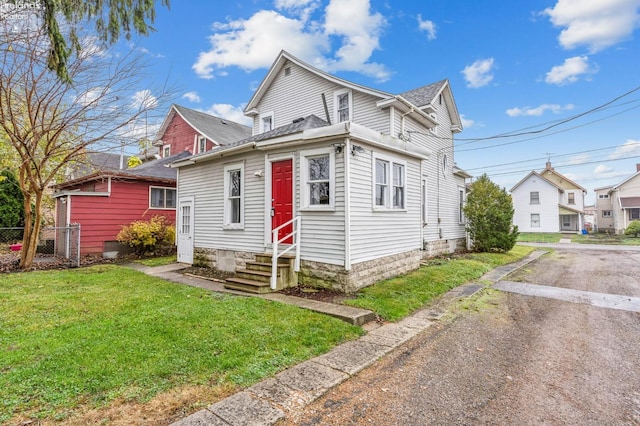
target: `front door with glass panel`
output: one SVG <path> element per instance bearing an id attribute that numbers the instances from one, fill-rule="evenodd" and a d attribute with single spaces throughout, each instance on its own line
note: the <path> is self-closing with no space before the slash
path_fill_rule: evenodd
<path id="1" fill-rule="evenodd" d="M 178 262 L 192 264 L 193 262 L 193 238 L 194 232 L 193 221 L 194 199 L 193 197 L 180 198 L 177 213 L 177 258 Z"/>

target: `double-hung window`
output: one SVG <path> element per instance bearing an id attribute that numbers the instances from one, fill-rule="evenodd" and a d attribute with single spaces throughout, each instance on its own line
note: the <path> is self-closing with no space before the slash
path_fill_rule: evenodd
<path id="1" fill-rule="evenodd" d="M 532 191 L 531 193 L 530 191 L 530 204 L 540 204 L 539 194 L 540 193 L 536 191 Z"/>
<path id="2" fill-rule="evenodd" d="M 639 220 L 640 218 L 640 208 L 632 208 L 630 209 L 629 210 L 629 219 L 632 220 Z"/>
<path id="3" fill-rule="evenodd" d="M 242 229 L 244 225 L 244 164 L 239 163 L 225 166 L 224 171 L 224 226 L 228 229 Z"/>
<path id="4" fill-rule="evenodd" d="M 321 210 L 332 210 L 335 205 L 335 154 L 333 149 L 329 148 L 322 148 L 320 149 L 310 150 L 301 152 L 302 192 L 302 208 Z"/>
<path id="5" fill-rule="evenodd" d="M 342 89 L 334 92 L 334 114 L 336 123 L 347 121 L 352 121 L 352 94 L 351 90 L 347 89 Z"/>
<path id="6" fill-rule="evenodd" d="M 539 228 L 540 226 L 540 214 L 534 214 L 531 214 L 531 227 L 534 228 Z"/>
<path id="7" fill-rule="evenodd" d="M 176 188 L 154 187 L 150 187 L 150 202 L 149 204 L 150 208 L 161 209 L 176 209 Z"/>
<path id="8" fill-rule="evenodd" d="M 572 205 L 575 204 L 575 193 L 571 192 L 570 192 L 566 195 L 568 195 L 568 204 Z"/>
<path id="9" fill-rule="evenodd" d="M 206 137 L 202 136 L 198 136 L 198 153 L 204 153 L 206 150 Z"/>
<path id="10" fill-rule="evenodd" d="M 374 209 L 404 209 L 406 201 L 406 163 L 402 161 L 375 155 L 373 160 L 374 178 L 373 186 L 374 198 Z"/>
<path id="11" fill-rule="evenodd" d="M 273 112 L 269 112 L 267 113 L 261 114 L 259 118 L 260 133 L 264 133 L 269 131 L 273 129 L 274 127 L 274 114 Z"/>

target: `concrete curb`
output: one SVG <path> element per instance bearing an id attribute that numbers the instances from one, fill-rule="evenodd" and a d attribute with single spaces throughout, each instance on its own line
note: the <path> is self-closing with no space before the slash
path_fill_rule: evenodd
<path id="1" fill-rule="evenodd" d="M 286 417 L 288 413 L 306 406 L 335 386 L 347 380 L 382 357 L 411 339 L 431 326 L 446 313 L 445 309 L 437 307 L 426 307 L 396 323 L 389 323 L 372 330 L 358 340 L 339 345 L 327 353 L 283 371 L 244 390 L 207 407 L 173 424 L 172 426 L 235 425 L 272 425 Z M 493 284 L 515 270 L 531 262 L 547 252 L 543 250 L 536 250 L 520 261 L 497 268 L 481 277 L 480 281 L 489 281 Z M 444 295 L 441 300 L 446 304 L 474 294 L 486 286 L 476 283 L 470 283 L 455 288 Z"/>

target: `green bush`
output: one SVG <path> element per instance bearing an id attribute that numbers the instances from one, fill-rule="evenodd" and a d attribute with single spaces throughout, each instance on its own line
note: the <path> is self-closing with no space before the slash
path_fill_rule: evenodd
<path id="1" fill-rule="evenodd" d="M 505 190 L 494 183 L 484 174 L 470 185 L 470 189 L 464 209 L 464 213 L 467 220 L 467 228 L 473 243 L 473 251 L 484 252 L 507 252 L 514 247 L 519 234 L 517 226 L 513 225 L 514 210 L 511 197 Z"/>
<path id="2" fill-rule="evenodd" d="M 0 171 L 0 228 L 20 228 L 24 227 L 24 199 L 18 181 L 13 172 L 7 169 Z M 23 229 L 11 229 L 0 233 L 0 242 L 14 242 L 22 239 Z"/>
<path id="3" fill-rule="evenodd" d="M 625 231 L 625 235 L 630 236 L 639 237 L 640 235 L 640 221 L 634 221 L 629 224 Z"/>
<path id="4" fill-rule="evenodd" d="M 128 225 L 123 227 L 116 237 L 117 241 L 135 249 L 136 253 L 141 254 L 156 250 L 160 244 L 165 243 L 173 244 L 175 237 L 175 227 L 167 223 L 166 217 L 162 216 L 155 216 L 148 221 L 135 221 Z"/>

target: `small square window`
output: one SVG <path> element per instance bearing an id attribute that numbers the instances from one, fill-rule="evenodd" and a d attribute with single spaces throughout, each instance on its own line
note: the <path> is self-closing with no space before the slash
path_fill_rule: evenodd
<path id="1" fill-rule="evenodd" d="M 312 150 L 304 151 L 300 152 L 301 186 L 302 209 L 327 210 L 333 210 L 335 205 L 335 153 L 333 149 L 322 148 Z"/>
<path id="2" fill-rule="evenodd" d="M 603 210 L 602 212 L 602 216 L 605 217 L 612 217 L 612 211 L 608 210 Z"/>

